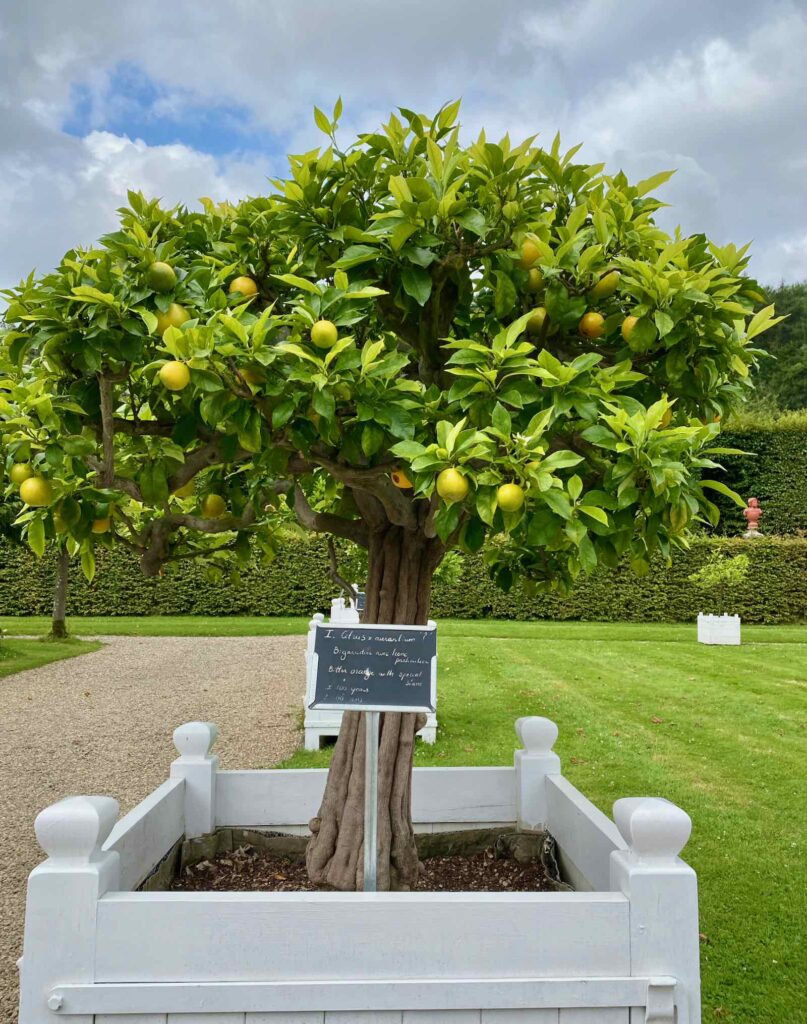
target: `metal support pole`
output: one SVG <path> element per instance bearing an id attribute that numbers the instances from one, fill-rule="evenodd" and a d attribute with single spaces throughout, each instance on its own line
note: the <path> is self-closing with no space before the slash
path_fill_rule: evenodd
<path id="1" fill-rule="evenodd" d="M 380 713 L 376 711 L 364 712 L 365 722 L 365 802 L 364 825 L 364 891 L 373 892 L 377 891 L 377 833 L 378 811 L 378 758 Z"/>

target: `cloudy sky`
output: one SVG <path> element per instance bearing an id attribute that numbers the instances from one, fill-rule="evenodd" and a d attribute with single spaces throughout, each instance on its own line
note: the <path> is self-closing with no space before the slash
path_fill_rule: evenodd
<path id="1" fill-rule="evenodd" d="M 117 0 L 0 0 L 0 287 L 15 282 L 33 267 L 46 270 L 73 244 L 88 244 L 111 227 L 128 186 L 190 205 L 201 195 L 236 198 L 264 190 L 267 176 L 283 172 L 286 154 L 319 144 L 310 112 L 314 103 L 329 111 L 338 94 L 344 99 L 343 137 L 377 125 L 397 104 L 431 113 L 447 100 L 463 96 L 462 123 L 471 132 L 484 125 L 491 137 L 509 130 L 514 138 L 537 132 L 548 143 L 558 128 L 567 144 L 584 141 L 582 156 L 639 177 L 675 166 L 679 172 L 662 194 L 673 207 L 662 215 L 665 226 L 707 231 L 716 241 L 753 242 L 753 271 L 764 283 L 807 279 L 807 0 L 378 0 Z"/>

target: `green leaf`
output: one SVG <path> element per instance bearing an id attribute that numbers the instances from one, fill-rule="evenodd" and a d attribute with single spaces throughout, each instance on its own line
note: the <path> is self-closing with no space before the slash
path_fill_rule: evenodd
<path id="1" fill-rule="evenodd" d="M 567 482 L 567 489 L 572 500 L 576 501 L 582 492 L 583 486 L 581 478 L 574 474 Z"/>
<path id="2" fill-rule="evenodd" d="M 500 271 L 496 273 L 496 287 L 494 299 L 494 310 L 497 317 L 501 320 L 505 319 L 515 306 L 518 299 L 518 294 L 514 284 L 511 279 L 506 273 Z"/>
<path id="3" fill-rule="evenodd" d="M 512 422 L 511 417 L 507 411 L 501 404 L 497 402 L 494 408 L 491 419 L 492 425 L 498 432 L 509 439 L 512 429 Z"/>
<path id="4" fill-rule="evenodd" d="M 638 196 L 641 197 L 661 186 L 665 183 L 677 172 L 674 170 L 663 171 L 640 181 L 635 187 Z"/>
<path id="5" fill-rule="evenodd" d="M 335 413 L 335 401 L 332 393 L 328 389 L 314 390 L 312 397 L 312 405 L 315 411 L 326 420 L 333 420 Z"/>
<path id="6" fill-rule="evenodd" d="M 487 230 L 487 224 L 484 215 L 480 210 L 474 209 L 469 209 L 453 215 L 453 219 L 463 227 L 479 237 L 484 237 Z"/>
<path id="7" fill-rule="evenodd" d="M 307 279 L 291 274 L 274 274 L 271 276 L 278 280 L 307 292 L 318 295 L 322 292 L 316 283 Z"/>
<path id="8" fill-rule="evenodd" d="M 432 279 L 426 270 L 418 267 L 405 267 L 402 272 L 401 279 L 405 292 L 417 301 L 420 306 L 424 306 L 430 297 L 432 286 Z"/>
<path id="9" fill-rule="evenodd" d="M 290 419 L 295 411 L 296 405 L 295 399 L 290 397 L 282 400 L 276 405 L 272 411 L 272 425 L 273 429 L 278 429 L 284 426 Z"/>
<path id="10" fill-rule="evenodd" d="M 332 132 L 332 126 L 330 121 L 326 115 L 316 105 L 314 108 L 314 119 L 317 126 L 321 131 L 330 136 Z"/>
<path id="11" fill-rule="evenodd" d="M 27 538 L 28 544 L 31 549 L 39 558 L 43 556 L 45 549 L 45 536 L 44 523 L 41 518 L 36 518 L 30 522 L 27 533 Z"/>
<path id="12" fill-rule="evenodd" d="M 548 455 L 543 461 L 541 466 L 542 470 L 566 468 L 578 465 L 584 459 L 570 450 L 559 450 Z"/>
<path id="13" fill-rule="evenodd" d="M 333 269 L 348 269 L 366 262 L 379 258 L 380 252 L 376 247 L 360 244 L 348 246 L 341 258 L 331 265 Z"/>
<path id="14" fill-rule="evenodd" d="M 653 315 L 654 321 L 657 328 L 659 337 L 664 337 L 674 328 L 674 322 L 671 316 L 667 313 L 658 309 Z"/>
<path id="15" fill-rule="evenodd" d="M 572 511 L 567 495 L 563 491 L 553 488 L 542 493 L 542 497 L 552 510 L 565 519 L 571 519 Z"/>
<path id="16" fill-rule="evenodd" d="M 588 573 L 593 572 L 597 566 L 597 556 L 595 547 L 589 536 L 585 535 L 580 539 L 578 547 L 578 552 L 583 569 Z"/>
<path id="17" fill-rule="evenodd" d="M 719 481 L 708 479 L 699 481 L 700 488 L 705 487 L 715 491 L 729 498 L 737 505 L 741 508 L 746 508 L 746 503 L 742 497 L 725 484 Z"/>
<path id="18" fill-rule="evenodd" d="M 579 505 L 578 510 L 596 520 L 606 526 L 608 526 L 609 522 L 607 514 L 604 510 L 596 506 L 590 505 Z"/>
<path id="19" fill-rule="evenodd" d="M 91 582 L 94 577 L 96 569 L 95 557 L 91 545 L 87 543 L 82 549 L 80 559 L 82 570 L 86 579 Z"/>

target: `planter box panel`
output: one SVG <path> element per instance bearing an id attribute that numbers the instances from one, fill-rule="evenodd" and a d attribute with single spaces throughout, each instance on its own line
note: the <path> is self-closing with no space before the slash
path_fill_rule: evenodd
<path id="1" fill-rule="evenodd" d="M 622 894 L 534 893 L 312 893 L 123 893 L 104 896 L 97 906 L 95 981 L 100 982 L 131 982 L 274 981 L 365 980 L 527 978 L 580 976 L 582 966 L 590 978 L 630 974 L 629 902 Z"/>
<path id="2" fill-rule="evenodd" d="M 326 769 L 297 769 L 291 770 L 239 771 L 220 771 L 217 776 L 216 807 L 216 826 L 227 826 L 277 828 L 295 825 L 306 827 L 319 810 L 327 774 Z M 454 822 L 471 822 L 475 824 L 515 822 L 515 769 L 507 767 L 485 767 L 481 768 L 415 768 L 413 775 L 412 803 L 414 824 L 448 824 Z"/>
<path id="3" fill-rule="evenodd" d="M 120 858 L 121 881 L 120 888 L 126 892 L 135 889 L 184 835 L 184 779 L 169 779 L 159 787 L 116 823 L 103 847 L 105 851 L 117 852 Z"/>
<path id="4" fill-rule="evenodd" d="M 557 840 L 562 869 L 576 889 L 584 891 L 606 891 L 610 889 L 610 855 L 613 850 L 626 848 L 626 844 L 614 822 L 598 809 L 563 776 L 555 775 L 546 777 L 547 815 L 547 828 Z"/>

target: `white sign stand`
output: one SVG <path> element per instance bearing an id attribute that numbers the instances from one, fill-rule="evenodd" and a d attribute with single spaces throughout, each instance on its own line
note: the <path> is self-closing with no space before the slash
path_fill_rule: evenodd
<path id="1" fill-rule="evenodd" d="M 378 788 L 378 761 L 380 712 L 376 711 L 364 712 L 365 736 L 365 758 L 364 859 L 364 892 L 377 892 L 377 860 Z"/>

